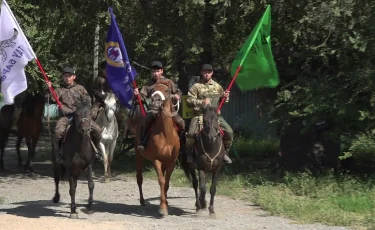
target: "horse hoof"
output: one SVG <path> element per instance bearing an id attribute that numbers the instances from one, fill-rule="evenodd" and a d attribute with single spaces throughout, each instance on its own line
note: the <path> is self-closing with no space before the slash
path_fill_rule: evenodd
<path id="1" fill-rule="evenodd" d="M 216 218 L 216 214 L 215 213 L 211 213 L 210 211 L 209 217 L 212 218 Z"/>
<path id="2" fill-rule="evenodd" d="M 159 214 L 160 213 L 162 217 L 168 216 L 168 211 L 165 207 L 165 209 L 160 208 L 159 210 Z"/>
<path id="3" fill-rule="evenodd" d="M 104 183 L 109 183 L 110 181 L 110 180 L 107 176 L 104 180 Z"/>
<path id="4" fill-rule="evenodd" d="M 60 195 L 55 195 L 53 198 L 53 202 L 56 203 L 58 203 L 60 200 Z"/>
<path id="5" fill-rule="evenodd" d="M 94 213 L 96 211 L 91 207 L 85 207 L 87 208 L 83 208 L 82 210 L 85 214 L 90 215 Z"/>
<path id="6" fill-rule="evenodd" d="M 146 204 L 143 198 L 142 200 L 141 198 L 140 203 L 141 206 L 146 206 Z"/>
<path id="7" fill-rule="evenodd" d="M 76 213 L 71 213 L 69 218 L 74 219 L 78 219 L 78 214 Z"/>

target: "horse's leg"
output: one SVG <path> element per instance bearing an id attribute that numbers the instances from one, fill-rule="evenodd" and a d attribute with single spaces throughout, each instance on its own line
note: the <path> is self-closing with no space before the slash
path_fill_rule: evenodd
<path id="1" fill-rule="evenodd" d="M 166 169 L 165 176 L 165 193 L 166 203 L 168 207 L 168 196 L 167 194 L 169 189 L 169 185 L 170 179 L 175 167 L 175 163 L 174 163 Z"/>
<path id="2" fill-rule="evenodd" d="M 219 173 L 221 169 L 222 165 L 218 165 L 220 166 L 213 172 L 212 173 L 212 181 L 210 191 L 210 196 L 211 194 L 210 200 L 209 211 L 210 215 L 215 215 L 214 208 L 214 198 L 216 193 L 216 189 Z"/>
<path id="3" fill-rule="evenodd" d="M 22 165 L 22 159 L 20 151 L 21 141 L 22 143 L 23 137 L 21 136 L 17 136 L 16 147 L 17 154 L 18 158 L 18 166 L 21 167 Z"/>
<path id="4" fill-rule="evenodd" d="M 111 168 L 111 164 L 113 160 L 113 157 L 115 148 L 117 141 L 117 139 L 115 139 L 111 146 L 109 151 L 108 152 L 109 156 L 108 154 L 108 176 L 111 177 L 112 177 Z"/>
<path id="5" fill-rule="evenodd" d="M 106 150 L 106 149 L 103 143 L 100 142 L 100 150 L 99 150 L 101 153 L 103 157 L 104 173 L 104 179 L 106 183 L 108 179 L 108 156 Z"/>
<path id="6" fill-rule="evenodd" d="M 60 164 L 54 163 L 53 166 L 54 179 L 55 185 L 55 194 L 53 198 L 53 202 L 56 203 L 58 203 L 60 200 L 59 188 L 60 176 L 60 171 L 63 166 L 58 165 Z"/>
<path id="7" fill-rule="evenodd" d="M 154 160 L 154 166 L 157 173 L 159 183 L 160 187 L 160 204 L 159 213 L 164 216 L 168 215 L 167 205 L 166 200 L 166 178 L 164 178 L 164 175 L 162 169 L 162 163 L 158 160 Z"/>
<path id="8" fill-rule="evenodd" d="M 33 153 L 33 147 L 34 145 L 32 139 L 29 137 L 25 137 L 26 142 L 28 149 L 28 157 L 26 163 L 24 167 L 25 170 L 30 170 L 28 171 L 33 172 L 32 163 L 31 159 L 34 158 L 31 156 L 35 155 Z"/>
<path id="9" fill-rule="evenodd" d="M 203 170 L 199 170 L 199 180 L 200 192 L 200 196 L 199 198 L 201 209 L 205 209 L 207 208 L 206 199 L 205 201 L 206 189 L 205 172 Z"/>
<path id="10" fill-rule="evenodd" d="M 86 175 L 88 182 L 89 194 L 88 205 L 88 209 L 92 209 L 91 208 L 93 201 L 93 197 L 94 183 L 92 175 L 92 165 L 90 164 L 87 169 L 86 171 Z"/>
<path id="11" fill-rule="evenodd" d="M 138 152 L 136 152 L 136 172 L 137 184 L 139 189 L 140 199 L 140 203 L 143 207 L 145 205 L 145 201 L 143 195 L 142 185 L 143 181 L 142 171 L 143 167 L 143 163 L 144 157 Z"/>
<path id="12" fill-rule="evenodd" d="M 30 172 L 31 172 L 35 171 L 33 169 L 33 162 L 35 155 L 36 146 L 40 136 L 40 130 L 39 133 L 35 136 L 31 138 L 31 151 L 29 151 L 28 157 L 29 167 L 30 168 L 28 168 Z"/>
<path id="13" fill-rule="evenodd" d="M 201 207 L 198 197 L 198 181 L 195 168 L 193 167 L 191 167 L 189 171 L 190 171 L 191 179 L 192 177 L 192 182 L 195 194 L 196 201 L 195 205 L 196 207 L 196 211 L 198 211 L 202 208 Z"/>
<path id="14" fill-rule="evenodd" d="M 71 197 L 71 211 L 70 218 L 75 219 L 79 218 L 78 217 L 78 215 L 76 211 L 75 195 L 76 193 L 77 181 L 79 174 L 80 173 L 73 173 L 71 168 L 70 170 L 69 168 L 69 184 L 70 188 L 69 193 Z"/>
<path id="15" fill-rule="evenodd" d="M 0 127 L 0 152 L 1 150 L 0 159 L 0 170 L 4 170 L 4 153 L 7 142 L 9 136 L 9 132 L 2 127 Z"/>
<path id="16" fill-rule="evenodd" d="M 5 142 L 5 138 L 3 133 L 1 133 L 1 132 L 5 131 L 2 129 L 0 133 L 0 152 L 1 152 L 0 155 L 0 170 L 4 170 L 4 159 L 3 161 L 4 156 Z"/>

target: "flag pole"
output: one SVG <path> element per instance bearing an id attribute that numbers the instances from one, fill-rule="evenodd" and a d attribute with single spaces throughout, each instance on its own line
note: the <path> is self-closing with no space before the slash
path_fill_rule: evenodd
<path id="1" fill-rule="evenodd" d="M 139 102 L 142 114 L 142 116 L 146 116 L 146 115 L 143 104 L 139 93 L 137 96 L 138 103 Z M 134 79 L 133 81 L 133 85 L 134 89 L 138 88 L 136 83 Z"/>
<path id="2" fill-rule="evenodd" d="M 238 66 L 236 71 L 226 91 L 230 91 L 230 90 L 232 87 L 238 75 L 242 68 L 241 64 L 240 66 Z M 224 103 L 226 99 L 225 95 L 224 97 L 222 97 L 221 101 L 217 109 L 217 113 L 219 112 Z"/>
<path id="3" fill-rule="evenodd" d="M 13 13 L 9 6 L 5 0 L 2 1 L 16 24 L 18 28 L 18 30 L 22 35 L 24 39 L 30 47 L 32 47 L 31 46 L 28 41 L 28 40 L 23 32 L 23 31 L 20 26 Z M 38 66 L 44 77 L 46 83 L 50 82 L 44 71 L 44 70 L 41 64 L 32 48 L 29 50 L 31 51 L 33 56 L 35 59 Z M 52 87 L 48 86 L 50 91 L 51 92 L 61 110 L 62 108 L 62 106 L 60 101 L 59 101 L 57 96 L 55 92 Z"/>
<path id="4" fill-rule="evenodd" d="M 44 78 L 46 83 L 49 83 L 50 82 L 38 58 L 35 58 L 37 64 Z M 62 105 L 57 96 L 56 93 L 52 87 L 47 84 L 47 85 L 55 100 L 62 112 Z"/>

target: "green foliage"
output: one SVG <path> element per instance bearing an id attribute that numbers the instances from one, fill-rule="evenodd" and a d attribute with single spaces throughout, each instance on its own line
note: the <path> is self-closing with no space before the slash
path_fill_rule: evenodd
<path id="1" fill-rule="evenodd" d="M 234 139 L 234 148 L 235 148 L 237 152 L 239 157 L 247 157 L 257 159 L 263 159 L 271 157 L 274 157 L 277 152 L 278 152 L 279 146 L 279 142 L 278 140 L 266 139 L 251 139 L 239 137 Z"/>

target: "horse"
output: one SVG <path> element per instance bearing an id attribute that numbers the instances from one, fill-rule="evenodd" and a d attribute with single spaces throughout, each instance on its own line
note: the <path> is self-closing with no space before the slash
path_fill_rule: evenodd
<path id="1" fill-rule="evenodd" d="M 140 199 L 140 203 L 143 207 L 145 204 L 142 187 L 143 179 L 142 174 L 143 160 L 146 159 L 153 162 L 157 174 L 160 187 L 160 202 L 159 213 L 163 216 L 168 216 L 168 211 L 167 192 L 168 192 L 171 175 L 175 167 L 177 156 L 178 158 L 180 147 L 180 143 L 173 119 L 177 112 L 174 112 L 170 91 L 169 92 L 170 84 L 167 80 L 167 82 L 162 82 L 154 86 L 154 92 L 151 97 L 151 103 L 158 108 L 158 112 L 153 124 L 149 131 L 148 136 L 149 134 L 148 142 L 143 151 L 137 150 L 141 140 L 140 133 L 140 127 L 139 125 L 136 131 L 136 139 L 135 143 L 136 155 L 136 172 L 137 184 L 139 189 Z"/>
<path id="2" fill-rule="evenodd" d="M 42 127 L 42 120 L 44 113 L 45 101 L 45 97 L 40 94 L 34 94 L 28 93 L 25 97 L 23 105 L 23 110 L 19 117 L 17 125 L 18 129 L 18 132 L 13 134 L 17 137 L 16 147 L 18 158 L 18 165 L 22 167 L 22 158 L 20 154 L 20 145 L 24 137 L 28 148 L 28 155 L 27 160 L 25 166 L 24 165 L 25 170 L 34 171 L 33 166 L 33 158 L 34 160 L 36 146 L 43 128 Z M 4 158 L 4 152 L 10 132 L 10 128 L 12 121 L 12 114 L 14 109 L 14 105 L 6 105 L 1 108 L 0 117 L 0 149 L 1 153 L 0 162 L 0 169 L 4 169 L 3 156 Z"/>
<path id="3" fill-rule="evenodd" d="M 209 211 L 210 215 L 215 216 L 214 205 L 214 199 L 216 192 L 216 188 L 219 174 L 223 166 L 223 161 L 225 152 L 222 137 L 220 130 L 217 113 L 215 108 L 211 106 L 205 106 L 203 113 L 203 128 L 199 133 L 196 139 L 194 149 L 194 163 L 187 163 L 187 158 L 186 154 L 182 159 L 181 165 L 187 178 L 191 181 L 195 192 L 196 203 L 195 204 L 197 212 L 207 208 L 207 204 L 205 199 L 206 189 L 206 182 L 205 177 L 210 171 L 212 174 L 212 181 L 210 191 L 211 198 L 210 200 Z M 199 182 L 200 192 L 199 197 L 197 189 L 198 187 L 198 182 L 196 174 L 196 168 L 199 173 Z"/>
<path id="4" fill-rule="evenodd" d="M 113 159 L 113 155 L 116 145 L 117 140 L 119 133 L 117 120 L 115 114 L 117 107 L 115 95 L 109 92 L 104 102 L 105 106 L 104 109 L 99 112 L 98 116 L 95 121 L 103 130 L 102 137 L 100 141 L 100 145 L 101 149 L 99 150 L 103 156 L 104 172 L 105 181 L 107 181 L 110 176 L 111 178 L 111 164 Z"/>
<path id="5" fill-rule="evenodd" d="M 82 171 L 86 171 L 86 175 L 88 182 L 89 193 L 88 206 L 88 210 L 90 210 L 93 202 L 93 197 L 94 183 L 92 175 L 92 167 L 94 156 L 94 151 L 90 136 L 92 119 L 90 107 L 91 102 L 85 101 L 81 103 L 76 103 L 77 108 L 69 125 L 68 126 L 61 148 L 64 160 L 65 161 L 63 165 L 57 163 L 54 150 L 52 152 L 52 158 L 55 188 L 55 194 L 52 202 L 57 203 L 60 201 L 59 186 L 60 177 L 63 172 L 67 173 L 70 188 L 69 192 L 71 199 L 71 209 L 70 218 L 77 219 L 78 215 L 76 211 L 75 195 L 76 191 L 78 177 Z"/>

